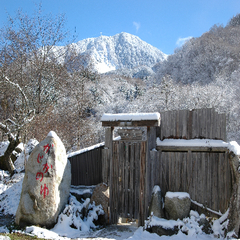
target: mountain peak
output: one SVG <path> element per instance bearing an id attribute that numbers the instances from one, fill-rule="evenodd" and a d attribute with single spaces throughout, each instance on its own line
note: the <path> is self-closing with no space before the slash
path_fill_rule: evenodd
<path id="1" fill-rule="evenodd" d="M 158 62 L 160 62 L 166 59 L 167 55 L 163 53 L 158 49 L 145 42 L 138 37 L 134 35 L 124 32 L 122 32 L 113 36 L 104 36 L 102 35 L 96 38 L 90 38 L 79 41 L 76 45 L 78 49 L 76 50 L 81 54 L 89 54 L 93 62 L 94 67 L 99 73 L 103 73 L 114 70 L 121 69 L 125 68 L 130 69 L 141 66 L 146 66 L 151 67 Z"/>

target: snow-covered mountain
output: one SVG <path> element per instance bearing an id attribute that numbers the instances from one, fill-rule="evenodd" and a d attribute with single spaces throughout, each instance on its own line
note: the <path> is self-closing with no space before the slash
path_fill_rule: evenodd
<path id="1" fill-rule="evenodd" d="M 112 36 L 100 36 L 96 38 L 88 38 L 80 41 L 76 43 L 71 44 L 78 54 L 86 54 L 90 56 L 94 67 L 99 73 L 104 73 L 115 70 L 120 69 L 131 69 L 142 66 L 152 67 L 153 65 L 166 59 L 167 55 L 162 52 L 158 49 L 147 43 L 143 41 L 138 37 L 127 33 L 123 32 Z"/>

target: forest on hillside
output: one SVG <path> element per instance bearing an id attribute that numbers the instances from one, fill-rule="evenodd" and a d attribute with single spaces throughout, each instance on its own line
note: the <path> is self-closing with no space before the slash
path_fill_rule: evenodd
<path id="1" fill-rule="evenodd" d="M 239 105 L 240 73 L 240 14 L 233 17 L 226 26 L 215 25 L 207 32 L 198 38 L 193 38 L 162 62 L 154 66 L 156 73 L 143 77 L 133 77 L 117 74 L 97 74 L 89 64 L 85 64 L 89 56 L 79 56 L 73 48 L 69 47 L 54 49 L 54 46 L 65 41 L 67 47 L 70 42 L 63 27 L 65 20 L 63 16 L 54 17 L 46 15 L 34 16 L 30 19 L 25 13 L 19 12 L 15 19 L 9 19 L 9 23 L 1 30 L 0 41 L 0 141 L 8 140 L 12 145 L 13 150 L 20 141 L 26 143 L 29 139 L 34 138 L 41 142 L 50 130 L 54 130 L 62 140 L 68 152 L 74 151 L 100 142 L 104 140 L 104 130 L 101 126 L 100 119 L 103 113 L 144 112 L 158 112 L 181 109 L 215 108 L 219 113 L 226 113 L 227 119 L 227 135 L 228 141 L 233 140 L 240 142 L 240 109 Z"/>

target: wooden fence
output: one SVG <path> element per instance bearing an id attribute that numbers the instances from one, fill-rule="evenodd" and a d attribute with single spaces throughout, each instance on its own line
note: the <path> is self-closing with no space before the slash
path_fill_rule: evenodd
<path id="1" fill-rule="evenodd" d="M 221 148 L 218 150 L 210 151 L 183 151 L 169 152 L 166 147 L 161 147 L 161 150 L 157 151 L 151 151 L 150 172 L 150 177 L 148 185 L 152 188 L 155 185 L 159 185 L 164 196 L 167 191 L 178 192 L 188 192 L 192 200 L 204 205 L 205 208 L 209 208 L 214 211 L 224 213 L 228 208 L 232 190 L 231 170 L 229 162 L 227 148 L 225 151 Z M 199 209 L 196 204 L 195 208 L 200 212 L 204 209 Z"/>
<path id="2" fill-rule="evenodd" d="M 87 151 L 86 151 L 68 158 L 71 164 L 72 181 L 71 182 L 72 185 L 87 185 L 85 186 L 96 185 L 102 182 L 102 150 L 103 146 L 100 146 Z"/>
<path id="3" fill-rule="evenodd" d="M 145 186 L 145 175 L 146 151 L 147 147 L 146 145 L 146 141 L 138 141 L 133 143 L 128 141 L 113 141 L 113 155 L 111 167 L 110 172 L 111 173 L 110 180 L 111 178 L 110 187 L 110 203 L 109 203 L 111 211 L 110 216 L 110 221 L 113 223 L 117 223 L 119 217 L 134 219 L 145 219 L 145 210 L 147 206 L 145 206 L 146 189 Z"/>
<path id="4" fill-rule="evenodd" d="M 212 108 L 210 109 L 206 109 L 196 109 L 191 111 L 189 110 L 183 110 L 162 112 L 160 113 L 161 117 L 161 124 L 158 130 L 157 135 L 162 140 L 166 138 L 185 139 L 205 138 L 206 139 L 220 139 L 226 141 L 226 114 L 220 114 Z"/>
<path id="5" fill-rule="evenodd" d="M 116 223 L 119 216 L 139 219 L 139 224 L 143 225 L 144 221 L 148 215 L 148 208 L 151 198 L 151 192 L 155 184 L 159 185 L 162 191 L 163 195 L 168 191 L 181 191 L 190 193 L 191 199 L 217 212 L 219 211 L 223 213 L 227 210 L 232 190 L 232 180 L 228 152 L 227 148 L 210 148 L 194 147 L 196 148 L 183 147 L 173 148 L 165 146 L 156 146 L 156 136 L 162 140 L 167 138 L 184 139 L 204 138 L 211 139 L 219 139 L 226 140 L 226 118 L 224 114 L 219 114 L 213 109 L 200 109 L 191 111 L 187 110 L 173 111 L 161 113 L 161 127 L 148 127 L 148 135 L 146 141 L 136 140 L 122 140 L 114 141 L 112 137 L 113 126 L 106 127 L 106 132 L 105 147 L 100 147 L 90 151 L 69 158 L 72 166 L 72 185 L 94 185 L 104 181 L 110 186 L 110 215 L 112 223 Z"/>

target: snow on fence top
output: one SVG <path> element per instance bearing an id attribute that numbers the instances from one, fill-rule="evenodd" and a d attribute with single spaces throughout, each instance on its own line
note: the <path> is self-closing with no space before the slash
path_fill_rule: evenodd
<path id="1" fill-rule="evenodd" d="M 240 155 L 240 147 L 236 141 L 232 141 L 228 143 L 221 140 L 203 139 L 194 139 L 190 140 L 180 139 L 164 139 L 162 142 L 158 137 L 156 142 L 157 144 L 157 148 L 160 147 L 202 147 L 215 148 L 213 147 L 220 148 L 226 148 L 230 151 L 231 151 L 236 155 Z"/>
<path id="2" fill-rule="evenodd" d="M 101 147 L 104 147 L 105 143 L 106 142 L 103 142 L 98 144 L 82 149 L 79 150 L 68 154 L 67 157 L 70 158 L 75 156 L 89 151 L 94 150 Z"/>
<path id="3" fill-rule="evenodd" d="M 103 114 L 101 121 L 134 121 L 151 120 L 159 120 L 160 118 L 160 113 L 156 112 L 154 113 L 130 113 L 112 114 Z"/>
<path id="4" fill-rule="evenodd" d="M 159 126 L 160 124 L 160 113 L 156 112 L 154 113 L 131 113 L 111 114 L 103 114 L 101 121 L 103 126 Z"/>

